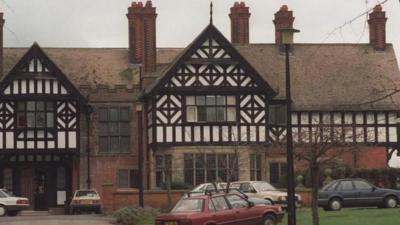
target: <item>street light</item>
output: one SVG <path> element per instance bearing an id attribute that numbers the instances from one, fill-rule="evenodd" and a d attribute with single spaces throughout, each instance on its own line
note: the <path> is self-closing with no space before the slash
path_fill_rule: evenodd
<path id="1" fill-rule="evenodd" d="M 288 225 L 296 225 L 296 214 L 295 193 L 294 168 L 293 149 L 292 126 L 291 116 L 292 112 L 291 106 L 292 102 L 291 93 L 290 68 L 290 64 L 289 55 L 290 45 L 293 44 L 293 38 L 294 34 L 301 31 L 291 28 L 285 28 L 283 29 L 278 29 L 281 33 L 281 39 L 282 43 L 285 47 L 285 52 L 286 64 L 285 62 L 286 70 L 286 115 L 287 145 L 287 177 L 288 181 L 287 186 L 288 199 L 287 197 L 288 207 Z"/>

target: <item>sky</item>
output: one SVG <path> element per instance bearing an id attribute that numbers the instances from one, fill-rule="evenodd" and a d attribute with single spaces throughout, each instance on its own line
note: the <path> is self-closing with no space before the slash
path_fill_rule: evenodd
<path id="1" fill-rule="evenodd" d="M 4 47 L 28 47 L 36 41 L 43 47 L 94 47 L 98 48 L 113 47 L 128 47 L 128 24 L 126 16 L 127 10 L 132 1 L 130 0 L 0 0 L 0 11 L 4 11 L 4 17 L 6 21 L 4 29 Z M 251 15 L 250 22 L 250 43 L 274 43 L 274 26 L 272 21 L 275 13 L 284 4 L 288 5 L 289 9 L 294 11 L 295 20 L 294 27 L 302 31 L 294 37 L 297 43 L 367 43 L 369 36 L 366 15 L 361 15 L 375 5 L 386 0 L 244 0 L 250 8 Z M 153 5 L 157 7 L 157 47 L 186 47 L 203 29 L 209 22 L 209 0 L 153 0 Z M 400 0 L 388 0 L 383 6 L 388 18 L 387 25 L 387 43 L 393 43 L 397 56 L 400 56 Z M 226 37 L 230 38 L 230 30 L 229 9 L 236 0 L 213 0 L 214 6 L 214 23 Z M 400 166 L 400 157 L 390 163 Z"/>

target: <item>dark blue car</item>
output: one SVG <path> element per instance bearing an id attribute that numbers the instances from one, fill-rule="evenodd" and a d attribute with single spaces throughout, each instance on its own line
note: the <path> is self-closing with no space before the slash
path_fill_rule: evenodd
<path id="1" fill-rule="evenodd" d="M 343 207 L 377 207 L 396 208 L 400 201 L 400 191 L 397 190 L 378 188 L 366 181 L 362 179 L 342 179 L 333 181 L 326 185 L 319 191 L 318 200 L 318 205 L 326 210 L 339 210 Z"/>

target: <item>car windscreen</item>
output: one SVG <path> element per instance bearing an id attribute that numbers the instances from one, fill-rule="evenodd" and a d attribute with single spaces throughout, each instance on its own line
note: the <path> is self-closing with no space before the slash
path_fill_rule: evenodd
<path id="1" fill-rule="evenodd" d="M 274 191 L 277 189 L 270 184 L 266 182 L 256 182 L 258 183 L 253 183 L 254 188 L 260 192 L 267 191 Z"/>
<path id="2" fill-rule="evenodd" d="M 15 197 L 15 195 L 10 191 L 6 190 L 2 190 L 5 195 L 9 197 Z"/>
<path id="3" fill-rule="evenodd" d="M 89 191 L 77 191 L 77 192 L 75 196 L 76 197 L 98 197 L 97 193 L 95 191 L 91 191 L 87 190 Z"/>
<path id="4" fill-rule="evenodd" d="M 203 208 L 203 199 L 181 199 L 171 211 L 171 213 L 188 212 L 202 212 Z"/>

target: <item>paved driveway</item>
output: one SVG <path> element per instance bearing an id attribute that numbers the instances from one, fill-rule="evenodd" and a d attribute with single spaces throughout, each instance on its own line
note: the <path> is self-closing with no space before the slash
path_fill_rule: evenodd
<path id="1" fill-rule="evenodd" d="M 0 217 L 0 225 L 108 225 L 112 224 L 113 220 L 108 217 L 95 215 L 61 215 L 57 216 L 28 216 L 6 217 Z"/>

